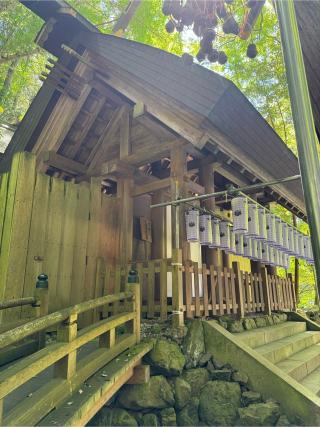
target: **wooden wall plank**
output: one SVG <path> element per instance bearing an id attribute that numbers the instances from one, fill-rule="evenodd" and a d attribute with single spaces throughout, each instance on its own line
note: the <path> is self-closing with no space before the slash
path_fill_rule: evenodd
<path id="1" fill-rule="evenodd" d="M 4 225 L 6 208 L 7 203 L 8 181 L 9 183 L 9 173 L 5 173 L 1 175 L 0 176 L 0 227 L 0 254 L 1 252 L 1 244 Z"/>
<path id="2" fill-rule="evenodd" d="M 203 295 L 204 314 L 205 317 L 209 316 L 208 303 L 208 288 L 207 273 L 207 269 L 206 264 L 203 264 L 202 267 L 202 277 Z"/>
<path id="3" fill-rule="evenodd" d="M 64 214 L 63 219 L 64 223 L 62 229 L 60 256 L 59 263 L 58 282 L 58 286 L 56 290 L 56 298 L 58 306 L 62 308 L 69 306 L 71 303 L 71 290 L 73 263 L 75 244 L 76 222 L 76 215 L 78 196 L 77 185 L 70 182 L 66 182 L 65 187 L 65 195 Z"/>
<path id="4" fill-rule="evenodd" d="M 222 270 L 220 266 L 219 265 L 216 269 L 217 273 L 218 292 L 218 294 L 219 313 L 217 314 L 223 315 L 224 313 L 224 298 L 223 287 L 222 274 Z"/>
<path id="5" fill-rule="evenodd" d="M 43 267 L 43 271 L 48 275 L 49 283 L 49 312 L 56 311 L 59 307 L 56 300 L 57 289 L 59 285 L 58 280 L 59 265 L 61 246 L 61 241 L 63 232 L 65 197 L 65 182 L 56 178 L 51 178 L 51 189 L 49 197 L 48 209 L 47 228 L 45 243 L 45 249 Z"/>
<path id="6" fill-rule="evenodd" d="M 214 315 L 218 314 L 217 313 L 216 306 L 217 301 L 216 300 L 216 291 L 217 281 L 215 273 L 214 267 L 212 264 L 210 267 L 210 281 L 211 295 L 212 313 Z"/>
<path id="7" fill-rule="evenodd" d="M 160 317 L 163 321 L 167 319 L 167 265 L 166 260 L 161 259 L 160 264 Z"/>
<path id="8" fill-rule="evenodd" d="M 29 237 L 35 178 L 36 173 L 35 168 L 35 158 L 29 153 L 18 153 L 18 172 L 16 182 L 14 197 L 12 200 L 13 206 L 10 238 L 4 244 L 3 250 L 7 251 L 7 267 L 3 275 L 4 281 L 5 291 L 3 295 L 4 299 L 14 299 L 22 297 Z M 14 319 L 20 318 L 21 308 L 19 307 L 14 309 L 6 310 L 2 313 L 2 321 L 10 321 Z"/>
<path id="9" fill-rule="evenodd" d="M 185 296 L 186 310 L 186 316 L 187 318 L 191 318 L 193 317 L 193 313 L 191 308 L 192 302 L 192 273 L 191 266 L 188 262 L 185 265 L 185 286 L 186 292 Z"/>
<path id="10" fill-rule="evenodd" d="M 237 305 L 236 299 L 235 282 L 235 274 L 232 268 L 229 270 L 230 274 L 231 289 L 232 305 L 232 313 L 236 314 L 237 313 L 237 309 L 236 305 Z"/>
<path id="11" fill-rule="evenodd" d="M 201 314 L 200 309 L 200 301 L 199 276 L 199 272 L 198 263 L 194 262 L 196 263 L 193 263 L 194 277 L 194 283 L 195 303 L 195 317 L 200 317 Z"/>
<path id="12" fill-rule="evenodd" d="M 224 275 L 224 285 L 225 293 L 226 309 L 226 313 L 229 314 L 230 314 L 230 297 L 229 286 L 228 269 L 227 267 L 224 267 L 223 273 Z"/>
<path id="13" fill-rule="evenodd" d="M 147 317 L 150 318 L 154 318 L 155 312 L 155 269 L 154 262 L 150 261 L 148 263 L 148 275 L 147 279 L 148 283 L 147 294 Z"/>
<path id="14" fill-rule="evenodd" d="M 26 297 L 32 296 L 34 293 L 37 276 L 41 273 L 46 273 L 43 269 L 43 264 L 45 253 L 45 239 L 47 226 L 48 208 L 50 189 L 50 177 L 46 175 L 37 173 L 33 201 L 31 223 L 27 257 L 26 266 L 26 270 L 24 279 L 23 296 Z M 22 317 L 30 317 L 30 307 L 22 307 Z"/>
<path id="15" fill-rule="evenodd" d="M 87 247 L 89 219 L 90 189 L 88 183 L 82 183 L 78 185 L 78 202 L 76 212 L 76 225 L 74 249 L 74 255 L 72 265 L 71 299 L 71 304 L 75 304 L 84 301 L 85 283 L 86 261 Z"/>

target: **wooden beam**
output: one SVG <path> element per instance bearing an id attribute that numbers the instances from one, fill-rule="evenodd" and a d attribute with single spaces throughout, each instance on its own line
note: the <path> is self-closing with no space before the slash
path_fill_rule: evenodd
<path id="1" fill-rule="evenodd" d="M 187 192 L 188 191 L 192 193 L 200 194 L 204 194 L 205 192 L 205 190 L 203 186 L 193 181 L 192 181 L 185 179 L 186 184 L 187 188 Z"/>
<path id="2" fill-rule="evenodd" d="M 91 152 L 86 162 L 86 166 L 89 166 L 88 172 L 93 171 L 97 165 L 97 163 L 103 161 L 104 154 L 109 141 L 114 134 L 118 128 L 121 119 L 127 110 L 127 106 L 122 106 L 114 110 L 112 117 L 105 127 L 103 132 L 98 141 Z"/>
<path id="3" fill-rule="evenodd" d="M 172 131 L 162 123 L 157 120 L 150 115 L 146 113 L 144 113 L 136 118 L 136 121 L 139 123 L 151 132 L 160 139 L 169 139 L 170 137 L 174 138 L 175 136 L 178 137 L 175 132 Z"/>
<path id="4" fill-rule="evenodd" d="M 141 195 L 155 192 L 164 189 L 169 188 L 171 184 L 171 179 L 169 178 L 165 178 L 167 179 L 158 180 L 142 185 L 135 185 L 132 193 L 133 197 L 136 197 Z"/>
<path id="5" fill-rule="evenodd" d="M 81 175 L 86 174 L 87 168 L 82 164 L 73 160 L 58 154 L 52 151 L 49 151 L 41 153 L 40 158 L 40 163 L 53 167 L 65 172 L 70 173 L 74 175 Z"/>
<path id="6" fill-rule="evenodd" d="M 147 163 L 150 163 L 156 160 L 158 160 L 169 155 L 171 150 L 175 148 L 182 149 L 184 146 L 186 149 L 188 142 L 179 138 L 166 142 L 159 142 L 159 144 L 148 147 L 140 150 L 126 157 L 123 157 L 122 160 L 129 164 L 137 167 Z"/>
<path id="7" fill-rule="evenodd" d="M 114 159 L 109 161 L 102 164 L 100 171 L 99 176 L 106 177 L 112 175 L 112 176 L 121 177 L 126 177 L 133 174 L 135 168 L 125 162 L 118 159 Z"/>
<path id="8" fill-rule="evenodd" d="M 126 158 L 127 156 L 131 155 L 132 147 L 131 148 L 130 134 L 131 120 L 130 113 L 127 109 L 123 114 L 120 120 L 120 159 Z"/>
<path id="9" fill-rule="evenodd" d="M 150 378 L 150 366 L 148 365 L 141 365 L 143 364 L 136 366 L 133 371 L 133 375 L 132 376 L 127 383 L 128 384 L 145 384 L 149 382 Z"/>

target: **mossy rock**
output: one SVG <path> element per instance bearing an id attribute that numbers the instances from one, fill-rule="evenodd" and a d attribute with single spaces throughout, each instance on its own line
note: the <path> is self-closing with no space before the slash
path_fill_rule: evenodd
<path id="1" fill-rule="evenodd" d="M 264 316 L 266 322 L 266 326 L 272 326 L 274 325 L 274 321 L 272 315 L 268 315 Z"/>
<path id="2" fill-rule="evenodd" d="M 241 320 L 233 320 L 228 322 L 227 330 L 232 333 L 240 333 L 244 331 L 243 325 Z"/>
<path id="3" fill-rule="evenodd" d="M 125 385 L 121 390 L 118 399 L 118 403 L 124 408 L 133 410 L 158 409 L 166 408 L 174 405 L 174 397 L 172 389 L 168 382 L 164 376 L 159 375 L 151 377 L 148 383 L 143 384 Z"/>
<path id="4" fill-rule="evenodd" d="M 228 426 L 233 425 L 237 418 L 237 412 L 240 405 L 241 393 L 240 387 L 238 383 L 227 382 L 223 381 L 211 381 L 204 386 L 200 394 L 199 411 L 200 419 L 208 425 Z"/>
<path id="5" fill-rule="evenodd" d="M 186 335 L 183 342 L 182 350 L 184 354 L 186 359 L 186 363 L 188 367 L 195 367 L 198 365 L 202 355 L 205 353 L 205 347 L 204 336 L 203 325 L 201 320 L 198 319 L 191 322 Z"/>
<path id="6" fill-rule="evenodd" d="M 239 371 L 235 371 L 237 372 L 233 372 L 232 377 L 232 381 L 237 382 L 242 385 L 247 385 L 247 384 L 249 380 L 248 375 L 243 372 Z"/>
<path id="7" fill-rule="evenodd" d="M 177 426 L 176 414 L 174 408 L 170 407 L 172 408 L 167 408 L 160 411 L 161 425 L 161 426 L 165 427 L 170 426 Z"/>
<path id="8" fill-rule="evenodd" d="M 286 416 L 287 415 L 281 415 L 278 420 L 276 424 L 277 427 L 288 427 L 292 425 Z"/>
<path id="9" fill-rule="evenodd" d="M 187 370 L 183 372 L 181 378 L 190 384 L 193 396 L 197 396 L 200 392 L 200 391 L 205 384 L 209 381 L 210 377 L 209 378 L 209 373 L 206 368 L 196 368 L 188 370 Z"/>
<path id="10" fill-rule="evenodd" d="M 266 327 L 267 325 L 266 321 L 264 317 L 257 317 L 256 316 L 255 321 L 257 328 Z"/>
<path id="11" fill-rule="evenodd" d="M 158 339 L 155 343 L 153 348 L 149 354 L 146 359 L 150 364 L 155 372 L 163 374 L 167 376 L 176 376 L 180 375 L 182 371 L 186 361 L 184 356 L 181 351 L 177 343 L 173 342 L 163 339 Z"/>
<path id="12" fill-rule="evenodd" d="M 242 321 L 244 329 L 247 330 L 251 330 L 257 328 L 256 324 L 253 318 L 244 318 Z"/>
<path id="13" fill-rule="evenodd" d="M 182 410 L 177 413 L 177 425 L 180 426 L 195 426 L 199 425 L 199 417 L 198 412 L 199 402 L 199 398 L 195 397 L 193 397 L 189 402 Z"/>
<path id="14" fill-rule="evenodd" d="M 252 404 L 244 408 L 240 408 L 239 411 L 240 423 L 244 426 L 270 426 L 275 425 L 278 420 L 280 416 L 280 408 L 276 403 L 272 402 L 266 403 L 258 403 Z"/>
<path id="15" fill-rule="evenodd" d="M 152 413 L 148 413 L 144 415 L 143 416 L 141 425 L 145 427 L 160 427 L 160 422 L 156 414 Z"/>
<path id="16" fill-rule="evenodd" d="M 230 381 L 231 379 L 232 374 L 232 370 L 224 368 L 222 369 L 216 369 L 211 371 L 210 374 L 210 379 L 213 380 Z"/>
<path id="17" fill-rule="evenodd" d="M 109 427 L 116 426 L 123 427 L 128 426 L 137 427 L 138 424 L 135 418 L 127 411 L 123 409 L 119 408 L 115 408 L 103 407 L 94 418 L 93 422 L 88 425 L 103 426 Z"/>
<path id="18" fill-rule="evenodd" d="M 261 395 L 260 393 L 252 391 L 246 391 L 242 393 L 241 401 L 243 406 L 247 406 L 254 403 L 261 403 L 262 400 Z"/>
<path id="19" fill-rule="evenodd" d="M 174 378 L 173 382 L 175 401 L 175 409 L 180 410 L 190 401 L 191 397 L 192 390 L 190 384 L 182 378 L 178 377 Z"/>

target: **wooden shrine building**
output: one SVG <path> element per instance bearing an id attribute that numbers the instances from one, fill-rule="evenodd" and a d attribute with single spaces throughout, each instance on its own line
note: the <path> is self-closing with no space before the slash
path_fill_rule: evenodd
<path id="1" fill-rule="evenodd" d="M 201 250 L 200 246 L 186 242 L 182 208 L 179 213 L 181 221 L 177 223 L 169 208 L 150 209 L 150 205 L 184 196 L 224 190 L 230 185 L 242 186 L 300 174 L 297 159 L 284 143 L 236 86 L 229 80 L 197 64 L 186 65 L 181 58 L 152 47 L 114 36 L 102 34 L 63 0 L 50 0 L 45 2 L 27 1 L 21 2 L 44 20 L 44 25 L 37 38 L 37 43 L 52 55 L 43 84 L 0 161 L 1 184 L 0 229 L 1 248 L 0 259 L 0 299 L 20 298 L 32 294 L 36 277 L 41 271 L 49 275 L 49 311 L 119 290 L 125 277 L 128 266 L 134 264 L 143 278 L 145 309 L 151 317 L 158 312 L 164 319 L 169 311 L 181 312 L 187 304 L 181 290 L 185 285 L 181 265 L 188 263 L 209 275 L 211 266 L 225 272 L 225 277 L 233 281 L 232 262 L 237 260 L 243 273 L 251 274 L 250 262 L 212 249 Z M 307 219 L 300 180 L 269 187 L 253 195 L 260 204 L 279 203 L 300 218 Z M 227 216 L 231 204 L 223 200 L 208 199 L 204 205 Z M 27 314 L 19 309 L 3 315 L 3 321 L 10 321 Z M 251 308 L 262 310 L 264 302 L 255 300 Z M 172 273 L 171 286 L 167 280 L 167 271 Z M 211 303 L 212 314 L 216 314 L 216 305 Z M 192 309 L 200 313 L 200 306 Z"/>

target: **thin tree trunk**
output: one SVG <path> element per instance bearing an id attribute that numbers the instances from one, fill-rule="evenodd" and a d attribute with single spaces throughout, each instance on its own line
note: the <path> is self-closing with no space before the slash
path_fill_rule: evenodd
<path id="1" fill-rule="evenodd" d="M 294 278 L 295 282 L 295 289 L 296 299 L 297 305 L 299 302 L 299 259 L 297 258 L 295 258 Z M 297 220 L 295 214 L 292 214 L 293 224 L 296 228 L 297 224 Z"/>
<path id="2" fill-rule="evenodd" d="M 12 61 L 7 70 L 6 76 L 4 80 L 3 85 L 0 91 L 0 103 L 2 102 L 5 97 L 8 93 L 12 82 L 16 66 L 17 66 L 19 59 L 16 59 Z"/>
<path id="3" fill-rule="evenodd" d="M 0 65 L 7 62 L 14 61 L 18 59 L 38 53 L 40 49 L 37 48 L 29 52 L 17 53 L 10 55 L 4 56 L 0 56 Z"/>

